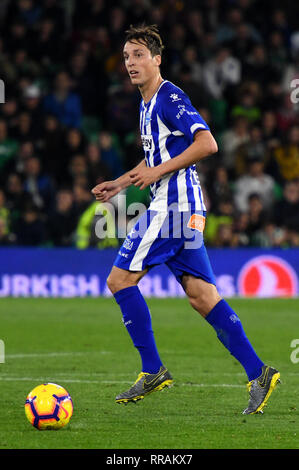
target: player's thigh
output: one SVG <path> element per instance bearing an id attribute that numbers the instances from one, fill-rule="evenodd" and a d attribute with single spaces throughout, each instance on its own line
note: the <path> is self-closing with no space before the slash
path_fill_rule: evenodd
<path id="1" fill-rule="evenodd" d="M 205 318 L 208 314 L 221 299 L 221 297 L 219 294 L 215 285 L 206 281 L 202 279 L 186 273 L 182 277 L 181 282 L 187 296 L 192 307 L 197 311 Z"/>
<path id="2" fill-rule="evenodd" d="M 111 271 L 107 279 L 107 284 L 110 290 L 113 294 L 122 289 L 133 286 L 138 284 L 138 283 L 146 273 L 147 273 L 148 269 L 144 269 L 143 271 L 130 271 L 113 266 Z"/>

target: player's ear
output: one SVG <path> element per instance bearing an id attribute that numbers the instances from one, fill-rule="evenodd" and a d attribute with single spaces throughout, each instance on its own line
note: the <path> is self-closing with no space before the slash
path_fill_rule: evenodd
<path id="1" fill-rule="evenodd" d="M 160 66 L 161 64 L 161 55 L 155 55 L 154 58 L 154 60 L 157 66 Z"/>

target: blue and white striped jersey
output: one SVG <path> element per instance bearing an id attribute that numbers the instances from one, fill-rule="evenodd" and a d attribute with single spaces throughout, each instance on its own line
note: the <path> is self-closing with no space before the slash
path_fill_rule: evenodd
<path id="1" fill-rule="evenodd" d="M 147 166 L 153 167 L 179 155 L 192 144 L 195 132 L 200 129 L 209 130 L 208 126 L 196 109 L 192 105 L 188 96 L 178 87 L 166 80 L 161 83 L 158 90 L 148 103 L 140 102 L 140 123 L 141 137 Z M 195 165 L 169 174 L 150 186 L 152 200 L 149 208 L 158 211 L 167 211 L 170 205 L 177 204 L 178 211 L 206 211 L 202 192 Z"/>

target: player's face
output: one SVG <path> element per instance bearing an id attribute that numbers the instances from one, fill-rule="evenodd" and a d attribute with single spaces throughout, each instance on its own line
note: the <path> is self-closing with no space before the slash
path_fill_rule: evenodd
<path id="1" fill-rule="evenodd" d="M 161 62 L 161 56 L 159 55 L 153 57 L 149 49 L 143 44 L 136 41 L 137 42 L 127 42 L 124 47 L 123 53 L 124 55 L 125 65 L 131 80 L 131 83 L 138 86 L 142 86 L 147 83 L 156 78 L 160 71 L 159 67 Z"/>

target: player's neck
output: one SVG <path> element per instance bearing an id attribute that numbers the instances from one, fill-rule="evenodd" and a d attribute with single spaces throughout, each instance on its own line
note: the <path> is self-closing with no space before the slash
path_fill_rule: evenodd
<path id="1" fill-rule="evenodd" d="M 163 81 L 163 80 L 160 74 L 152 80 L 146 83 L 139 87 L 140 92 L 145 103 L 148 103 L 155 94 Z"/>

